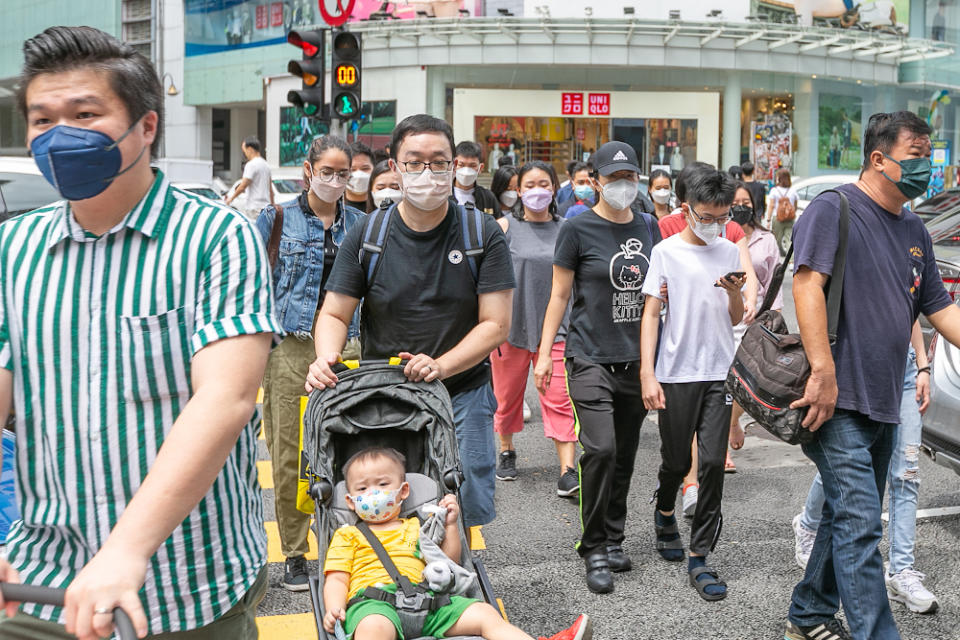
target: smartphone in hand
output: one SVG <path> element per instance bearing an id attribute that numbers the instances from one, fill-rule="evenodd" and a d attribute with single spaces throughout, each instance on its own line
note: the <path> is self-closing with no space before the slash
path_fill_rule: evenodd
<path id="1" fill-rule="evenodd" d="M 746 275 L 746 271 L 732 271 L 723 276 L 723 279 L 731 281 L 735 278 L 742 278 Z M 721 286 L 717 283 L 715 281 L 714 286 L 719 287 Z"/>

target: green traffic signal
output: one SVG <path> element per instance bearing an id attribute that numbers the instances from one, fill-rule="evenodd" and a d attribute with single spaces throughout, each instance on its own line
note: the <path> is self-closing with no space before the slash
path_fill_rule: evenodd
<path id="1" fill-rule="evenodd" d="M 351 118 L 357 115 L 360 106 L 357 99 L 356 95 L 352 93 L 342 93 L 337 95 L 335 102 L 335 112 L 339 117 L 346 118 Z"/>

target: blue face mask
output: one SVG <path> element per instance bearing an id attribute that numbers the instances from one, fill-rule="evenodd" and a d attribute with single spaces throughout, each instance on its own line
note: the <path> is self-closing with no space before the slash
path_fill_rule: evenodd
<path id="1" fill-rule="evenodd" d="M 575 186 L 574 191 L 577 198 L 583 201 L 593 200 L 594 196 L 594 189 L 589 185 L 585 184 Z"/>
<path id="2" fill-rule="evenodd" d="M 35 138 L 31 144 L 31 152 L 39 169 L 48 182 L 55 187 L 63 198 L 72 201 L 84 200 L 98 195 L 107 189 L 113 180 L 137 164 L 147 147 L 145 146 L 129 166 L 121 170 L 122 154 L 117 145 L 137 126 L 138 120 L 116 141 L 99 131 L 62 125 L 55 126 Z"/>

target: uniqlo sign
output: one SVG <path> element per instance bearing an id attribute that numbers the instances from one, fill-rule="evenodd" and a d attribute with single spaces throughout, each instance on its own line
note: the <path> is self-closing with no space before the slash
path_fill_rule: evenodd
<path id="1" fill-rule="evenodd" d="M 589 115 L 610 115 L 610 93 L 589 93 L 588 103 Z"/>
<path id="2" fill-rule="evenodd" d="M 270 5 L 270 18 L 271 26 L 275 27 L 283 25 L 283 2 L 275 2 Z"/>
<path id="3" fill-rule="evenodd" d="M 562 98 L 561 111 L 562 115 L 583 115 L 583 93 L 562 93 Z"/>

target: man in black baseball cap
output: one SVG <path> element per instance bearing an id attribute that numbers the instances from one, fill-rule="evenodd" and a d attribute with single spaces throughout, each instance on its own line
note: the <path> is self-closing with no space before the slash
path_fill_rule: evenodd
<path id="1" fill-rule="evenodd" d="M 662 239 L 655 217 L 630 210 L 638 192 L 639 170 L 636 152 L 623 142 L 609 142 L 596 151 L 591 179 L 595 191 L 601 194 L 595 205 L 560 226 L 554 256 L 553 286 L 544 321 L 534 377 L 541 394 L 552 384 L 564 384 L 564 379 L 550 381 L 553 375 L 550 352 L 571 300 L 565 351 L 566 383 L 579 424 L 578 438 L 583 450 L 579 463 L 581 535 L 576 549 L 584 561 L 586 586 L 594 593 L 609 593 L 615 589 L 613 574 L 630 570 L 633 564 L 623 548 L 630 486 L 639 439 L 639 427 L 646 416 L 639 377 L 640 327 L 644 301 L 641 291 L 653 246 Z"/>
<path id="2" fill-rule="evenodd" d="M 640 171 L 636 152 L 632 146 L 626 143 L 618 141 L 610 141 L 600 147 L 596 153 L 590 158 L 595 170 L 595 174 L 606 177 L 619 171 L 632 171 L 639 175 Z M 644 189 L 638 189 L 636 195 L 629 205 L 631 210 L 635 213 L 649 213 L 654 214 L 655 210 L 653 203 L 647 195 Z"/>
<path id="3" fill-rule="evenodd" d="M 631 170 L 639 174 L 640 170 L 636 152 L 629 144 L 618 141 L 610 141 L 600 147 L 593 158 L 594 168 L 601 176 L 608 176 L 612 173 L 622 170 Z"/>

